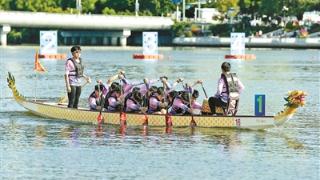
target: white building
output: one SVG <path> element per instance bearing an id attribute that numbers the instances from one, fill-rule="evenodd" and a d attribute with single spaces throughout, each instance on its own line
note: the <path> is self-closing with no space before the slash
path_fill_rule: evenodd
<path id="1" fill-rule="evenodd" d="M 303 17 L 303 21 L 306 22 L 316 23 L 320 24 L 320 12 L 318 11 L 313 11 L 311 12 L 304 12 Z"/>
<path id="2" fill-rule="evenodd" d="M 198 9 L 200 8 L 195 8 L 195 17 L 198 17 L 197 21 L 208 22 L 213 22 L 213 18 L 216 16 L 220 16 L 221 14 L 217 9 L 213 8 L 204 8 Z M 199 17 L 198 15 L 199 13 Z"/>

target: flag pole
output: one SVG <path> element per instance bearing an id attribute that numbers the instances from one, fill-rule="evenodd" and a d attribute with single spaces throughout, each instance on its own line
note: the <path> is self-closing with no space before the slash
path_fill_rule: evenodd
<path id="1" fill-rule="evenodd" d="M 37 73 L 35 70 L 35 95 L 34 100 L 36 103 L 37 99 Z"/>
<path id="2" fill-rule="evenodd" d="M 37 76 L 38 72 L 44 72 L 47 70 L 40 64 L 39 60 L 39 56 L 38 51 L 36 51 L 35 60 L 34 73 L 35 71 L 35 95 L 34 99 L 36 102 L 37 98 L 37 88 L 38 74 Z"/>
<path id="3" fill-rule="evenodd" d="M 35 79 L 35 90 L 34 93 L 35 91 L 34 96 L 34 100 L 36 103 L 37 97 L 37 70 L 38 56 L 38 51 L 37 49 L 35 56 L 35 63 L 34 67 Z"/>

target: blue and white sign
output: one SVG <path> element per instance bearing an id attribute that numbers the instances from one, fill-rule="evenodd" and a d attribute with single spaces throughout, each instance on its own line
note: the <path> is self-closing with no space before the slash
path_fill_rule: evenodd
<path id="1" fill-rule="evenodd" d="M 57 31 L 40 31 L 40 49 L 39 53 L 42 54 L 57 54 L 57 45 L 58 47 L 57 40 Z"/>
<path id="2" fill-rule="evenodd" d="M 265 116 L 265 95 L 263 94 L 259 94 L 255 95 L 255 116 Z"/>
<path id="3" fill-rule="evenodd" d="M 245 55 L 245 33 L 231 33 L 230 42 L 230 54 L 233 55 Z"/>
<path id="4" fill-rule="evenodd" d="M 143 54 L 146 55 L 153 55 L 158 54 L 158 32 L 143 32 Z"/>

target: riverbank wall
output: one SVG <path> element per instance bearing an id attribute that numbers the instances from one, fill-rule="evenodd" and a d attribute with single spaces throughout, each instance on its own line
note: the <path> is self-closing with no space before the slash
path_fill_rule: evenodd
<path id="1" fill-rule="evenodd" d="M 301 48 L 320 49 L 320 38 L 272 38 L 250 37 L 245 39 L 246 47 L 261 48 Z M 215 47 L 230 47 L 230 38 L 208 37 L 176 37 L 178 38 L 174 38 L 172 44 L 175 46 L 194 46 Z"/>

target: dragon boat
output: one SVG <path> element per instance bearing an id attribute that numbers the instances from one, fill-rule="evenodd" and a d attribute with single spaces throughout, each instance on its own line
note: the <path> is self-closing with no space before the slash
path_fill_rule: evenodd
<path id="1" fill-rule="evenodd" d="M 284 98 L 287 102 L 283 111 L 279 112 L 274 116 L 254 116 L 246 115 L 224 116 L 196 115 L 173 115 L 168 118 L 168 115 L 133 113 L 126 113 L 126 117 L 125 121 L 127 126 L 140 126 L 144 125 L 153 126 L 168 126 L 168 120 L 169 118 L 172 127 L 185 127 L 190 126 L 190 122 L 194 122 L 197 127 L 214 128 L 229 128 L 248 129 L 257 130 L 270 128 L 282 125 L 295 114 L 297 108 L 304 105 L 306 93 L 299 90 L 295 90 L 288 93 L 288 97 Z M 97 117 L 100 113 L 96 111 L 91 111 L 85 108 L 72 109 L 58 103 L 40 100 L 34 100 L 27 98 L 20 94 L 16 87 L 14 76 L 10 73 L 8 73 L 7 81 L 9 87 L 12 91 L 15 101 L 35 115 L 52 119 L 65 120 L 86 123 L 90 123 L 97 124 Z M 104 119 L 102 123 L 118 125 L 122 123 L 121 113 L 117 112 L 101 112 Z"/>

